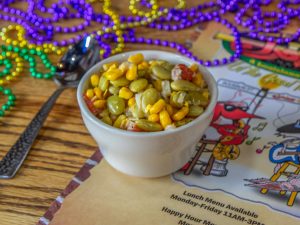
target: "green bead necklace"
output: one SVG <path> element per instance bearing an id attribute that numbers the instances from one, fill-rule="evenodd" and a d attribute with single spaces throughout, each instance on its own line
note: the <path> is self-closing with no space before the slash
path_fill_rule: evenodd
<path id="1" fill-rule="evenodd" d="M 31 76 L 40 79 L 48 79 L 52 78 L 56 71 L 56 67 L 52 65 L 47 55 L 43 51 L 32 48 L 29 49 L 24 47 L 23 48 L 10 45 L 1 45 L 0 48 L 1 52 L 0 57 L 0 66 L 5 67 L 0 73 L 0 90 L 3 94 L 8 96 L 7 102 L 1 106 L 0 113 L 0 117 L 3 117 L 5 115 L 5 111 L 8 111 L 11 107 L 15 105 L 16 97 L 9 88 L 4 88 L 3 85 L 12 80 L 22 72 L 24 65 L 25 60 L 29 65 L 29 71 Z M 49 70 L 49 72 L 44 73 L 37 71 L 37 67 L 36 58 L 39 58 L 45 68 Z M 13 62 L 16 62 L 15 69 L 13 72 Z"/>

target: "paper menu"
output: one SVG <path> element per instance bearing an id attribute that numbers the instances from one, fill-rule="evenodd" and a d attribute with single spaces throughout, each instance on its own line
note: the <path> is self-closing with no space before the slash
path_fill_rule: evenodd
<path id="1" fill-rule="evenodd" d="M 217 82 L 220 94 L 214 118 L 204 137 L 200 141 L 190 161 L 179 171 L 169 176 L 157 179 L 141 179 L 126 176 L 114 170 L 104 160 L 92 170 L 92 176 L 64 201 L 62 209 L 56 214 L 52 224 L 178 224 L 300 224 L 300 198 L 297 194 L 300 190 L 300 80 L 294 77 L 300 76 L 297 61 L 293 62 L 295 66 L 292 70 L 285 70 L 288 77 L 267 69 L 268 64 L 259 64 L 266 69 L 256 67 L 243 61 L 238 61 L 229 65 L 210 69 Z M 215 52 L 214 56 L 219 58 L 229 54 L 220 45 Z"/>
<path id="2" fill-rule="evenodd" d="M 241 224 L 300 224 L 297 218 L 278 213 L 261 204 L 250 203 L 230 196 L 219 191 L 207 192 L 197 188 L 191 188 L 176 182 L 169 176 L 157 179 L 145 179 L 129 177 L 116 171 L 107 164 L 103 159 L 101 163 L 92 170 L 91 177 L 68 197 L 50 224 L 55 225 L 82 224 L 87 225 L 120 224 L 144 225 L 151 224 Z"/>

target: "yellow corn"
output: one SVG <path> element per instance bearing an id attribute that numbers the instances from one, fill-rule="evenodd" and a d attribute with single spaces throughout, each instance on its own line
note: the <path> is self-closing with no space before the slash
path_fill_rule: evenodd
<path id="1" fill-rule="evenodd" d="M 99 83 L 99 76 L 97 74 L 93 74 L 90 79 L 91 81 L 91 83 L 93 87 L 97 87 Z"/>
<path id="2" fill-rule="evenodd" d="M 128 102 L 128 106 L 130 107 L 134 105 L 136 101 L 135 102 L 135 97 L 133 97 L 129 99 Z"/>
<path id="3" fill-rule="evenodd" d="M 152 114 L 148 116 L 148 120 L 152 122 L 158 122 L 159 120 L 159 115 L 157 114 Z"/>
<path id="4" fill-rule="evenodd" d="M 150 110 L 152 106 L 151 104 L 148 104 L 146 107 L 145 111 L 148 113 Z"/>
<path id="5" fill-rule="evenodd" d="M 197 72 L 198 70 L 198 65 L 196 64 L 192 64 L 190 67 L 190 68 L 193 72 Z"/>
<path id="6" fill-rule="evenodd" d="M 105 71 L 107 71 L 113 64 L 116 68 L 118 64 L 117 62 L 111 62 L 107 63 L 102 66 Z"/>
<path id="7" fill-rule="evenodd" d="M 128 70 L 129 66 L 129 63 L 127 62 L 122 62 L 119 66 L 118 68 L 124 73 Z"/>
<path id="8" fill-rule="evenodd" d="M 120 69 L 116 68 L 114 68 L 110 67 L 104 74 L 107 79 L 110 80 L 114 81 L 115 80 L 119 78 L 123 75 L 123 73 Z"/>
<path id="9" fill-rule="evenodd" d="M 188 113 L 189 112 L 189 108 L 186 106 L 183 107 L 172 116 L 173 120 L 178 121 L 182 120 Z"/>
<path id="10" fill-rule="evenodd" d="M 156 90 L 157 89 L 160 93 L 162 90 L 162 81 L 160 80 L 156 80 L 152 82 L 154 83 L 153 84 Z"/>
<path id="11" fill-rule="evenodd" d="M 201 74 L 197 73 L 193 78 L 192 82 L 198 86 L 203 87 L 204 86 L 204 82 L 203 78 Z"/>
<path id="12" fill-rule="evenodd" d="M 128 62 L 132 63 L 137 64 L 141 63 L 144 59 L 144 58 L 143 54 L 139 53 L 138 54 L 130 56 L 128 59 Z"/>
<path id="13" fill-rule="evenodd" d="M 161 125 L 165 128 L 172 123 L 172 121 L 167 111 L 166 110 L 162 110 L 159 114 L 160 121 Z"/>
<path id="14" fill-rule="evenodd" d="M 209 92 L 207 91 L 205 91 L 201 94 L 208 100 L 209 98 Z"/>
<path id="15" fill-rule="evenodd" d="M 149 68 L 149 64 L 145 61 L 141 62 L 139 65 L 138 63 L 138 68 L 139 70 L 143 70 Z"/>
<path id="16" fill-rule="evenodd" d="M 150 109 L 150 111 L 149 109 L 150 114 L 154 114 L 158 113 L 163 109 L 166 104 L 164 100 L 163 99 L 159 99 Z"/>
<path id="17" fill-rule="evenodd" d="M 174 114 L 174 110 L 172 106 L 169 104 L 167 104 L 166 107 L 166 109 L 170 116 L 172 116 Z"/>
<path id="18" fill-rule="evenodd" d="M 138 75 L 137 72 L 137 66 L 134 64 L 132 65 L 131 66 L 126 73 L 126 78 L 131 81 L 136 79 Z"/>
<path id="19" fill-rule="evenodd" d="M 97 100 L 93 102 L 94 107 L 100 109 L 104 109 L 106 106 L 106 100 Z"/>
<path id="20" fill-rule="evenodd" d="M 133 96 L 133 92 L 128 88 L 126 87 L 122 87 L 119 91 L 119 97 L 123 98 L 128 100 L 129 99 Z"/>
<path id="21" fill-rule="evenodd" d="M 105 123 L 109 125 L 113 125 L 111 124 L 113 123 L 111 118 L 108 116 L 104 116 L 104 118 L 103 116 L 101 120 Z"/>
<path id="22" fill-rule="evenodd" d="M 86 96 L 90 99 L 92 99 L 94 97 L 94 93 L 93 89 L 88 89 L 86 92 Z"/>
<path id="23" fill-rule="evenodd" d="M 126 117 L 126 116 L 122 114 L 123 115 L 118 116 L 118 117 L 115 121 L 113 125 L 115 127 L 120 128 L 124 127 L 121 125 L 125 125 L 123 124 L 125 123 L 127 118 Z"/>
<path id="24" fill-rule="evenodd" d="M 99 87 L 95 87 L 94 89 L 94 93 L 97 98 L 101 99 L 102 97 L 102 92 L 100 88 Z"/>

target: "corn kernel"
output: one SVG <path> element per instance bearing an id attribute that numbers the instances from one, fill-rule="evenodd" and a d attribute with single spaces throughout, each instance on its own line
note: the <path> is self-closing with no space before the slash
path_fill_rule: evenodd
<path id="1" fill-rule="evenodd" d="M 134 64 L 132 65 L 131 66 L 126 73 L 126 78 L 131 81 L 136 79 L 138 75 L 137 72 L 137 66 Z"/>
<path id="2" fill-rule="evenodd" d="M 150 109 L 150 111 L 149 109 L 150 114 L 154 114 L 158 113 L 163 109 L 166 104 L 164 100 L 163 99 L 159 99 Z"/>
<path id="3" fill-rule="evenodd" d="M 110 62 L 105 64 L 101 67 L 106 71 L 113 65 L 115 65 L 115 67 L 119 64 L 116 62 Z"/>
<path id="4" fill-rule="evenodd" d="M 190 67 L 190 68 L 193 72 L 197 72 L 198 70 L 198 65 L 196 64 L 192 64 Z"/>
<path id="5" fill-rule="evenodd" d="M 97 87 L 99 83 L 99 76 L 97 74 L 93 74 L 90 79 L 91 81 L 91 83 L 93 87 Z"/>
<path id="6" fill-rule="evenodd" d="M 205 91 L 201 94 L 208 100 L 209 98 L 209 92 L 207 91 Z"/>
<path id="7" fill-rule="evenodd" d="M 161 125 L 165 128 L 172 123 L 171 119 L 167 111 L 166 110 L 162 110 L 159 114 L 160 121 Z"/>
<path id="8" fill-rule="evenodd" d="M 104 74 L 107 79 L 110 80 L 114 81 L 115 80 L 119 78 L 123 75 L 123 73 L 120 69 L 116 68 L 114 68 L 110 67 Z"/>
<path id="9" fill-rule="evenodd" d="M 169 104 L 167 104 L 166 107 L 166 109 L 170 116 L 172 116 L 174 114 L 174 110 L 172 106 Z"/>
<path id="10" fill-rule="evenodd" d="M 141 62 L 139 65 L 138 63 L 138 68 L 139 70 L 143 70 L 149 68 L 149 64 L 145 61 Z"/>
<path id="11" fill-rule="evenodd" d="M 113 124 L 112 119 L 108 116 L 104 116 L 101 120 L 105 123 L 109 125 L 112 125 Z"/>
<path id="12" fill-rule="evenodd" d="M 118 68 L 124 73 L 128 70 L 130 64 L 127 62 L 122 62 L 119 66 Z"/>
<path id="13" fill-rule="evenodd" d="M 92 99 L 94 97 L 94 93 L 93 89 L 88 89 L 86 92 L 86 96 L 90 99 Z"/>
<path id="14" fill-rule="evenodd" d="M 97 98 L 101 99 L 102 97 L 102 92 L 100 88 L 99 87 L 95 87 L 94 89 L 94 93 Z"/>
<path id="15" fill-rule="evenodd" d="M 204 83 L 204 82 L 203 78 L 201 74 L 198 73 L 193 77 L 192 82 L 198 86 L 203 87 Z"/>
<path id="16" fill-rule="evenodd" d="M 147 112 L 147 114 L 150 110 L 152 106 L 153 105 L 149 104 L 146 106 L 145 112 Z"/>
<path id="17" fill-rule="evenodd" d="M 129 99 L 128 102 L 128 106 L 130 107 L 134 105 L 136 101 L 135 102 L 135 97 L 133 97 Z"/>
<path id="18" fill-rule="evenodd" d="M 127 119 L 125 115 L 123 114 L 122 114 L 119 116 L 118 117 L 115 121 L 113 125 L 113 126 L 118 128 L 122 128 Z"/>
<path id="19" fill-rule="evenodd" d="M 139 53 L 138 54 L 130 56 L 128 59 L 128 62 L 132 63 L 137 64 L 141 63 L 144 59 L 144 58 L 143 54 Z"/>
<path id="20" fill-rule="evenodd" d="M 128 88 L 126 87 L 122 87 L 119 91 L 119 97 L 123 98 L 128 100 L 129 99 L 133 96 L 133 92 Z"/>
<path id="21" fill-rule="evenodd" d="M 157 89 L 160 93 L 162 90 L 162 81 L 160 80 L 155 80 L 154 79 L 153 84 L 156 90 Z"/>
<path id="22" fill-rule="evenodd" d="M 186 106 L 183 107 L 172 116 L 173 120 L 178 121 L 182 120 L 188 113 L 189 112 L 189 108 Z"/>
<path id="23" fill-rule="evenodd" d="M 158 122 L 159 120 L 159 115 L 157 114 L 152 114 L 148 116 L 148 120 L 152 122 Z"/>
<path id="24" fill-rule="evenodd" d="M 106 100 L 97 100 L 93 102 L 94 107 L 100 109 L 104 109 L 106 106 Z"/>

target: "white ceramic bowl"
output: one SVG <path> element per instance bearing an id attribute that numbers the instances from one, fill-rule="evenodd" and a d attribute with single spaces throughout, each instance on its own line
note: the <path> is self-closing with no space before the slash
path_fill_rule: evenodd
<path id="1" fill-rule="evenodd" d="M 169 174 L 181 168 L 191 157 L 197 143 L 210 123 L 213 115 L 213 111 L 217 101 L 217 88 L 215 80 L 209 72 L 204 67 L 198 66 L 201 72 L 208 85 L 211 95 L 210 103 L 204 113 L 191 122 L 185 125 L 172 130 L 153 132 L 131 132 L 115 128 L 104 123 L 91 113 L 84 102 L 83 95 L 88 86 L 90 76 L 99 71 L 103 64 L 113 61 L 117 61 L 121 62 L 127 60 L 128 56 L 138 53 L 142 53 L 146 60 L 155 59 L 167 60 L 172 63 L 176 64 L 180 63 L 190 65 L 196 62 L 184 57 L 173 53 L 160 51 L 142 51 L 136 51 L 128 52 L 113 56 L 100 62 L 87 71 L 80 83 L 77 92 L 77 97 L 84 123 L 91 134 L 99 146 L 104 157 L 114 168 L 124 173 L 135 176 L 144 177 L 157 177 Z"/>

